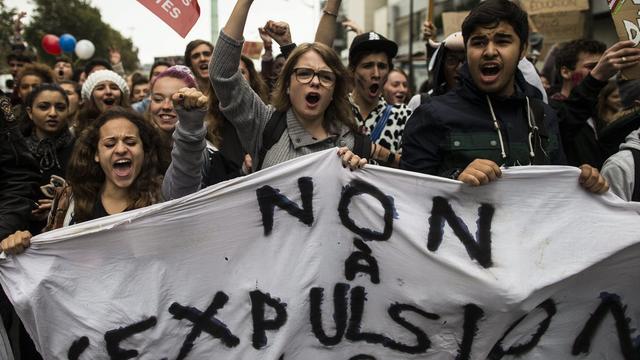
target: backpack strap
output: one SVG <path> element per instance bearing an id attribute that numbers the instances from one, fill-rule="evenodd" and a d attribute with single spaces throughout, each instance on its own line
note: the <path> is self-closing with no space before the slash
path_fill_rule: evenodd
<path id="1" fill-rule="evenodd" d="M 389 104 L 387 104 L 382 115 L 378 120 L 374 128 L 371 133 L 370 137 L 372 142 L 376 142 L 380 137 L 382 134 L 384 128 L 390 116 L 393 106 Z"/>
<path id="2" fill-rule="evenodd" d="M 532 115 L 532 120 L 534 127 L 537 127 L 537 131 L 533 129 L 532 138 L 532 144 L 534 151 L 535 159 L 543 159 L 543 162 L 534 162 L 538 165 L 551 163 L 547 151 L 544 147 L 546 143 L 542 141 L 542 138 L 549 140 L 549 133 L 545 119 L 544 104 L 542 100 L 535 98 L 530 98 L 529 97 Z"/>
<path id="3" fill-rule="evenodd" d="M 636 149 L 630 149 L 632 153 L 634 161 L 634 185 L 633 192 L 631 200 L 636 202 L 640 201 L 640 150 Z"/>
<path id="4" fill-rule="evenodd" d="M 222 138 L 222 143 L 219 149 L 223 156 L 238 168 L 241 168 L 244 160 L 244 157 L 247 152 L 243 147 L 236 129 L 234 125 L 224 117 L 222 120 L 222 128 L 221 132 Z"/>
<path id="5" fill-rule="evenodd" d="M 355 132 L 354 133 L 354 144 L 353 153 L 359 156 L 359 157 L 369 159 L 371 155 L 371 150 L 372 142 L 369 136 Z"/>
<path id="6" fill-rule="evenodd" d="M 262 145 L 258 154 L 258 165 L 255 171 L 261 170 L 266 154 L 271 148 L 281 137 L 287 127 L 286 112 L 275 111 L 267 122 L 262 134 Z"/>
<path id="7" fill-rule="evenodd" d="M 60 228 L 65 225 L 65 220 L 67 217 L 69 209 L 73 207 L 72 189 L 68 184 L 63 187 L 55 187 L 55 194 L 47 223 L 43 231 L 48 231 Z"/>
<path id="8" fill-rule="evenodd" d="M 279 112 L 277 111 L 272 114 L 263 131 L 263 141 L 259 153 L 258 166 L 255 171 L 261 170 L 267 153 L 278 141 L 287 128 L 286 112 Z M 355 132 L 353 132 L 354 136 L 354 147 L 353 152 L 357 155 L 363 158 L 370 158 L 372 142 L 369 136 Z"/>

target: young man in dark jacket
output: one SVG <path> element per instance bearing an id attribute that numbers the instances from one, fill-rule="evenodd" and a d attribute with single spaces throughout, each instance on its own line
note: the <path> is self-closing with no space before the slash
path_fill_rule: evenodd
<path id="1" fill-rule="evenodd" d="M 517 68 L 518 61 L 525 56 L 529 31 L 526 12 L 508 0 L 486 0 L 473 9 L 463 23 L 462 30 L 466 49 L 467 61 L 461 70 L 459 87 L 444 95 L 432 98 L 414 112 L 405 129 L 402 151 L 401 168 L 408 170 L 458 179 L 470 185 L 482 185 L 501 177 L 500 166 L 564 164 L 566 159 L 562 150 L 556 114 L 549 106 L 534 98 L 532 91 Z M 580 181 L 589 191 L 604 192 L 609 186 L 597 170 L 587 165 L 583 165 Z"/>
<path id="2" fill-rule="evenodd" d="M 605 44 L 592 40 L 579 39 L 566 44 L 557 52 L 556 70 L 562 79 L 562 90 L 551 97 L 550 104 L 557 112 L 559 117 L 559 127 L 568 164 L 574 166 L 585 164 L 600 168 L 608 155 L 604 146 L 596 134 L 601 119 L 598 119 L 597 108 L 599 94 L 609 81 L 619 70 L 633 66 L 638 62 L 640 51 L 632 41 L 620 41 L 607 49 Z M 627 135 L 623 133 L 621 141 Z"/>

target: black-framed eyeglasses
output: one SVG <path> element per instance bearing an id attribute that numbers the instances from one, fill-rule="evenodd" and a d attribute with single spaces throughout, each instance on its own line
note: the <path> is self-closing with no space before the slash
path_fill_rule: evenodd
<path id="1" fill-rule="evenodd" d="M 307 84 L 311 82 L 316 75 L 319 80 L 320 84 L 326 87 L 330 87 L 334 85 L 336 81 L 336 75 L 331 71 L 326 70 L 314 71 L 313 69 L 300 67 L 293 70 L 297 81 L 303 84 Z"/>

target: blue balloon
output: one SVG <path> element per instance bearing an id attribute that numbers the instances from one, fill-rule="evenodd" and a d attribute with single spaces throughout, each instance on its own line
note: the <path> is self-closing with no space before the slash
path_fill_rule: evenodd
<path id="1" fill-rule="evenodd" d="M 60 45 L 61 49 L 65 52 L 73 52 L 75 49 L 76 45 L 76 41 L 75 37 L 69 34 L 64 34 L 60 36 Z"/>

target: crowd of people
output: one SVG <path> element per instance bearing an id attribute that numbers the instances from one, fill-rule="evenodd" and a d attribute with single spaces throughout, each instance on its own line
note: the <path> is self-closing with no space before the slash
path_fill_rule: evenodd
<path id="1" fill-rule="evenodd" d="M 407 74 L 393 65 L 399 46 L 379 33 L 362 31 L 350 20 L 343 25 L 357 33 L 350 46 L 346 66 L 332 47 L 341 0 L 327 0 L 314 42 L 294 45 L 288 23 L 269 20 L 259 31 L 265 48 L 259 73 L 251 60 L 241 54 L 246 20 L 253 0 L 238 0 L 215 45 L 205 40 L 193 40 L 185 49 L 183 66 L 161 61 L 152 65 L 148 77 L 138 72 L 126 74 L 115 50 L 109 59 L 92 59 L 79 69 L 69 58 L 59 57 L 51 68 L 17 50 L 6 58 L 16 83 L 11 94 L 0 95 L 2 140 L 0 144 L 0 246 L 4 253 L 15 256 L 28 248 L 32 235 L 185 196 L 208 186 L 257 171 L 300 156 L 335 147 L 344 167 L 355 170 L 369 163 L 455 179 L 476 187 L 497 180 L 505 167 L 531 165 L 572 165 L 580 168 L 579 184 L 592 193 L 603 193 L 609 189 L 626 201 L 640 201 L 640 163 L 640 82 L 623 78 L 619 72 L 640 63 L 640 50 L 630 41 L 621 41 L 609 47 L 596 40 L 578 39 L 553 47 L 540 70 L 529 59 L 529 17 L 514 0 L 486 0 L 470 11 L 459 31 L 435 42 L 436 28 L 428 20 L 424 25 L 429 79 L 412 95 Z M 39 358 L 27 334 L 21 333 L 19 346 L 24 359 Z M 8 327 L 12 316 L 5 298 L 1 316 Z M 282 52 L 274 57 L 271 42 L 277 42 Z"/>

